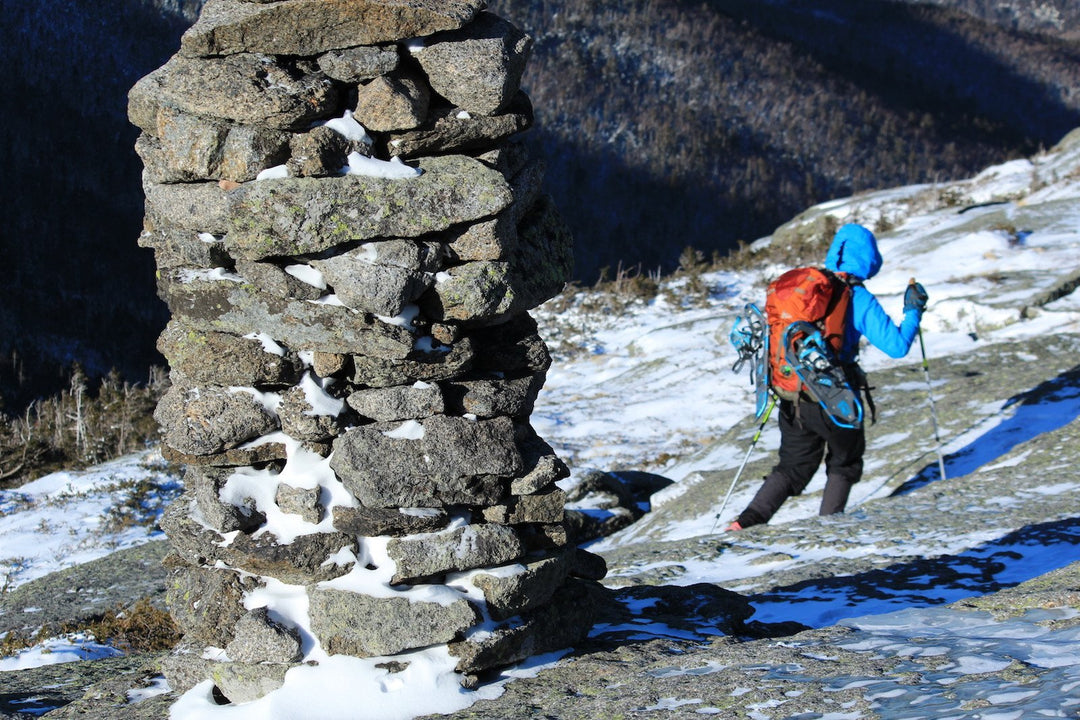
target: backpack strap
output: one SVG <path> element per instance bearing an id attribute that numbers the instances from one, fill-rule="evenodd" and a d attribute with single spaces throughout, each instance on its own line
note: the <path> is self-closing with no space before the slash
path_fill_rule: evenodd
<path id="1" fill-rule="evenodd" d="M 871 424 L 876 423 L 876 409 L 871 392 L 873 388 L 869 384 L 868 378 L 865 372 L 857 362 L 852 362 L 845 365 L 845 373 L 848 377 L 852 387 L 856 392 L 864 397 L 868 408 L 870 410 Z M 825 269 L 825 272 L 842 281 L 848 288 L 852 288 L 865 285 L 863 279 L 851 274 L 843 272 L 834 273 Z M 848 310 L 850 314 L 850 305 Z"/>
<path id="2" fill-rule="evenodd" d="M 851 316 L 851 308 L 853 295 L 851 287 L 862 282 L 858 278 L 847 273 L 838 273 L 823 267 L 819 270 L 828 278 L 832 288 L 832 293 L 826 313 L 819 325 L 825 334 L 825 338 L 831 347 L 837 358 L 841 357 L 846 338 Z"/>
<path id="3" fill-rule="evenodd" d="M 871 424 L 876 424 L 876 407 L 871 393 L 872 387 L 869 383 L 868 376 L 857 362 L 849 363 L 844 366 L 844 372 L 857 395 L 861 395 L 865 398 L 865 402 L 870 412 Z"/>

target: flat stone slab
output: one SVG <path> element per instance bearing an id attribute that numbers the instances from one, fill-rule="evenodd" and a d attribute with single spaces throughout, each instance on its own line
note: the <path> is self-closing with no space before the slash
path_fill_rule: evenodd
<path id="1" fill-rule="evenodd" d="M 279 353 L 269 351 L 260 340 L 225 333 L 200 331 L 185 325 L 182 321 L 173 318 L 158 339 L 157 348 L 168 360 L 174 381 L 178 375 L 188 380 L 187 384 L 206 384 L 224 386 L 290 386 L 299 382 L 302 365 L 296 356 L 283 350 Z M 215 358 L 215 362 L 205 362 L 208 357 Z"/>
<path id="2" fill-rule="evenodd" d="M 283 178 L 247 183 L 229 194 L 231 215 L 225 244 L 234 257 L 258 260 L 270 256 L 292 256 L 317 253 L 351 242 L 379 239 L 419 237 L 497 214 L 513 202 L 513 192 L 502 174 L 471 158 L 457 155 L 426 158 L 417 163 L 422 174 L 411 178 L 386 178 L 356 175 L 321 178 Z"/>
<path id="3" fill-rule="evenodd" d="M 392 583 L 413 583 L 448 573 L 501 565 L 521 557 L 525 551 L 525 544 L 511 526 L 493 524 L 474 524 L 438 532 L 391 539 L 387 545 L 387 552 L 397 565 Z"/>
<path id="4" fill-rule="evenodd" d="M 29 633 L 43 626 L 56 629 L 65 624 L 77 624 L 102 615 L 120 605 L 129 605 L 144 597 L 161 609 L 165 606 L 166 569 L 160 564 L 168 551 L 168 542 L 162 538 L 139 546 L 115 552 L 103 558 L 69 568 L 26 583 L 0 595 L 0 633 Z"/>
<path id="5" fill-rule="evenodd" d="M 506 569 L 500 568 L 487 572 L 480 571 L 472 577 L 471 583 L 483 591 L 489 612 L 495 620 L 502 620 L 546 603 L 566 578 L 570 569 L 570 555 L 560 554 Z"/>
<path id="6" fill-rule="evenodd" d="M 415 601 L 405 597 L 374 597 L 332 588 L 314 587 L 308 591 L 313 632 L 329 654 L 344 654 L 359 657 L 390 655 L 409 648 L 422 647 L 449 642 L 480 619 L 477 612 L 464 597 L 446 606 L 440 603 Z"/>
<path id="7" fill-rule="evenodd" d="M 387 148 L 390 155 L 406 158 L 417 157 L 421 155 L 487 148 L 496 142 L 528 129 L 533 124 L 533 109 L 527 95 L 519 93 L 503 113 L 495 116 L 478 115 L 472 116 L 455 107 L 431 109 L 425 123 L 414 129 L 389 133 Z"/>
<path id="8" fill-rule="evenodd" d="M 347 403 L 362 416 L 378 422 L 390 422 L 429 417 L 445 410 L 444 396 L 438 384 L 418 383 L 419 384 L 382 388 L 372 388 L 359 390 L 350 394 L 347 398 Z"/>
<path id="9" fill-rule="evenodd" d="M 487 4 L 482 0 L 287 0 L 271 3 L 257 3 L 238 0 L 209 0 L 204 6 L 199 19 L 182 37 L 180 53 L 191 56 L 206 56 L 253 52 L 286 55 L 313 56 L 330 50 L 398 41 L 402 38 L 418 37 L 458 28 L 471 20 Z"/>
<path id="10" fill-rule="evenodd" d="M 298 536 L 286 544 L 281 544 L 271 532 L 265 532 L 255 536 L 242 532 L 236 533 L 231 540 L 198 522 L 193 518 L 197 514 L 193 501 L 186 495 L 171 504 L 162 516 L 161 524 L 177 554 L 190 564 L 212 566 L 220 562 L 247 573 L 272 577 L 288 584 L 304 585 L 336 578 L 348 572 L 352 565 L 338 565 L 331 559 L 344 548 L 355 552 L 357 545 L 355 537 L 339 533 L 316 533 Z"/>
<path id="11" fill-rule="evenodd" d="M 497 501 L 504 491 L 500 478 L 512 476 L 522 469 L 522 459 L 514 441 L 514 427 L 508 418 L 475 421 L 464 418 L 436 415 L 421 421 L 408 421 L 404 423 L 380 423 L 352 428 L 334 441 L 334 454 L 331 465 L 347 489 L 366 507 L 437 507 L 455 504 L 487 505 Z"/>
<path id="12" fill-rule="evenodd" d="M 361 537 L 384 536 L 397 536 L 438 531 L 447 525 L 449 521 L 447 513 L 442 508 L 417 508 L 409 509 L 389 508 L 337 507 L 333 510 L 333 526 L 340 532 Z"/>
<path id="13" fill-rule="evenodd" d="M 493 668 L 507 665 L 533 655 L 569 647 L 584 639 L 593 625 L 598 610 L 601 591 L 583 583 L 571 582 L 560 588 L 549 603 L 521 615 L 520 622 L 509 622 L 487 634 L 450 644 L 450 654 L 458 658 L 456 669 L 460 672 L 470 674 Z"/>
<path id="14" fill-rule="evenodd" d="M 535 206 L 525 215 L 519 228 L 518 254 L 509 261 L 476 261 L 457 266 L 440 275 L 432 291 L 423 300 L 422 307 L 434 319 L 476 324 L 495 324 L 534 308 L 558 294 L 571 277 L 573 242 L 565 223 L 547 196 L 541 196 Z"/>
<path id="15" fill-rule="evenodd" d="M 180 318 L 190 327 L 201 332 L 221 332 L 241 336 L 261 332 L 290 349 L 301 350 L 319 349 L 324 352 L 371 356 L 389 360 L 403 360 L 413 352 L 415 339 L 405 328 L 382 321 L 372 315 L 355 311 L 340 305 L 282 298 L 263 292 L 251 284 L 200 273 L 181 272 L 162 275 L 159 286 L 171 313 Z"/>
<path id="16" fill-rule="evenodd" d="M 164 443 L 183 453 L 198 455 L 211 455 L 233 448 L 279 429 L 278 419 L 251 393 L 218 386 L 189 387 L 174 385 L 161 397 L 153 417 L 162 427 Z"/>
<path id="17" fill-rule="evenodd" d="M 312 260 L 310 264 L 320 272 L 327 283 L 332 286 L 339 301 L 351 308 L 391 317 L 401 314 L 405 307 L 422 295 L 434 283 L 434 275 L 441 267 L 441 247 L 435 243 L 425 244 L 407 240 L 394 240 L 365 244 L 356 249 L 325 259 Z"/>
<path id="18" fill-rule="evenodd" d="M 152 134 L 143 133 L 136 142 L 136 150 L 143 162 L 146 176 L 153 182 L 195 182 L 209 179 L 239 182 L 254 180 L 261 171 L 285 162 L 289 155 L 289 135 L 283 131 L 252 125 L 236 125 L 223 121 L 206 119 L 167 109 L 156 112 L 156 126 Z"/>
<path id="19" fill-rule="evenodd" d="M 428 41 L 424 48 L 414 51 L 413 56 L 424 70 L 433 89 L 451 102 L 469 112 L 484 115 L 493 115 L 505 108 L 516 94 L 533 45 L 533 39 L 501 17 L 487 12 L 478 15 L 474 21 L 459 31 L 442 33 Z"/>
<path id="20" fill-rule="evenodd" d="M 163 124 L 170 120 L 174 111 L 247 125 L 259 125 L 269 128 L 304 130 L 313 120 L 330 117 L 337 111 L 338 91 L 334 83 L 320 73 L 302 73 L 264 54 L 242 54 L 220 59 L 203 59 L 174 56 L 163 65 L 138 81 L 129 93 L 128 115 L 131 122 L 149 134 L 158 137 L 169 134 Z"/>

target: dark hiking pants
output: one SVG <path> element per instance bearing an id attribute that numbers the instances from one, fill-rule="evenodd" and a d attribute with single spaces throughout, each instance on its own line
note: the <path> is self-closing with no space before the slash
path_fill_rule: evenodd
<path id="1" fill-rule="evenodd" d="M 789 497 L 802 494 L 824 458 L 827 477 L 819 514 L 826 515 L 842 512 L 845 508 L 852 485 L 859 481 L 862 475 L 865 438 L 864 430 L 840 428 L 831 422 L 817 403 L 804 398 L 797 406 L 789 401 L 780 401 L 780 421 L 781 439 L 778 464 L 774 467 L 749 505 L 737 519 L 743 528 L 766 523 Z"/>

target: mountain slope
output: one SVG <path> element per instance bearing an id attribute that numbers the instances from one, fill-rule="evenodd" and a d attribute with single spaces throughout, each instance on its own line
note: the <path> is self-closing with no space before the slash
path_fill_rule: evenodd
<path id="1" fill-rule="evenodd" d="M 1080 7 L 1069 0 L 901 0 L 912 3 L 929 3 L 959 10 L 1006 28 L 1055 36 L 1073 40 L 1080 39 Z"/>

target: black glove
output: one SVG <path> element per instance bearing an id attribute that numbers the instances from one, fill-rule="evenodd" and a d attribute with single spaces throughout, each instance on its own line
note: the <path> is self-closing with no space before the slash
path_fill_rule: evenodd
<path id="1" fill-rule="evenodd" d="M 914 282 L 907 287 L 904 298 L 904 311 L 915 310 L 921 314 L 925 309 L 928 299 L 928 295 L 926 291 L 920 283 Z"/>

